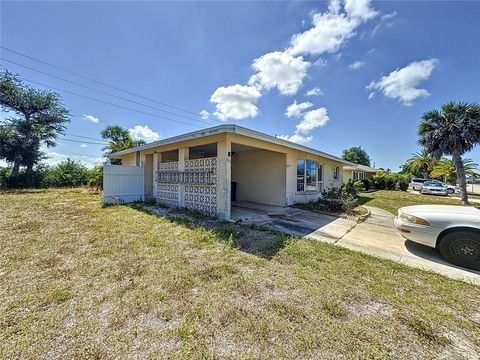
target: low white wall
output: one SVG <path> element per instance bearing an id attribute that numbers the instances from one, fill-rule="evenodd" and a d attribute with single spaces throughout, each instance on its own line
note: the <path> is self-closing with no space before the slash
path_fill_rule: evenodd
<path id="1" fill-rule="evenodd" d="M 120 203 L 127 203 L 139 201 L 144 201 L 144 195 L 145 186 L 144 177 L 144 167 L 141 166 L 104 165 L 103 187 L 104 197 L 104 203 L 108 204 L 113 202 Z"/>

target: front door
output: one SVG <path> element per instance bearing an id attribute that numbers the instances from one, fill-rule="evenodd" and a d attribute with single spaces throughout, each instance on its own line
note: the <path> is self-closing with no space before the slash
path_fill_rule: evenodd
<path id="1" fill-rule="evenodd" d="M 318 189 L 321 193 L 323 190 L 323 164 L 319 164 L 318 167 Z"/>
<path id="2" fill-rule="evenodd" d="M 154 179 L 153 168 L 153 154 L 148 154 L 145 158 L 145 164 L 144 168 L 145 174 L 144 178 L 145 184 L 145 198 L 146 200 L 154 198 L 153 197 L 153 183 Z"/>

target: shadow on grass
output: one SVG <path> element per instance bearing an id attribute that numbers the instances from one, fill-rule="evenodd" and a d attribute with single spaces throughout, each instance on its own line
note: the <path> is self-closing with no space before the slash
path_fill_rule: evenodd
<path id="1" fill-rule="evenodd" d="M 151 215 L 162 217 L 176 224 L 192 230 L 199 230 L 206 233 L 213 233 L 215 239 L 226 244 L 228 246 L 265 259 L 271 259 L 295 237 L 287 235 L 283 233 L 263 226 L 249 225 L 243 225 L 240 223 L 234 223 L 210 217 L 199 212 L 185 209 L 175 209 L 164 207 L 136 203 L 124 205 L 136 210 Z"/>
<path id="2" fill-rule="evenodd" d="M 43 189 L 2 189 L 0 190 L 0 194 L 16 195 L 31 194 L 35 194 L 44 193 L 48 191 L 48 189 L 41 188 Z"/>
<path id="3" fill-rule="evenodd" d="M 374 198 L 366 196 L 357 196 L 357 203 L 360 205 L 368 205 L 369 202 L 373 200 L 374 200 Z"/>

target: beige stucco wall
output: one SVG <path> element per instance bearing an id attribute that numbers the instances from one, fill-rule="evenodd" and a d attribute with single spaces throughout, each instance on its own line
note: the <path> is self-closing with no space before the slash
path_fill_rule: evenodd
<path id="1" fill-rule="evenodd" d="M 339 187 L 343 184 L 342 163 L 301 151 L 289 150 L 287 153 L 287 204 L 291 205 L 295 203 L 302 203 L 319 200 L 322 191 L 334 187 Z M 298 192 L 296 187 L 297 173 L 297 160 L 312 160 L 317 162 L 317 164 L 322 165 L 323 171 L 323 178 L 322 182 L 318 184 L 316 192 Z M 333 167 L 335 166 L 339 167 L 338 174 L 338 179 L 334 179 L 333 172 Z"/>
<path id="2" fill-rule="evenodd" d="M 121 156 L 123 157 L 120 157 L 123 166 L 135 166 L 136 164 L 136 153 L 134 152 Z"/>
<path id="3" fill-rule="evenodd" d="M 353 170 L 343 170 L 343 183 L 346 184 L 351 180 L 353 181 Z"/>
<path id="4" fill-rule="evenodd" d="M 231 174 L 232 181 L 237 183 L 237 201 L 249 201 L 264 204 L 282 206 L 286 206 L 286 155 L 281 153 L 262 150 L 240 151 L 232 157 L 231 163 L 232 165 Z"/>

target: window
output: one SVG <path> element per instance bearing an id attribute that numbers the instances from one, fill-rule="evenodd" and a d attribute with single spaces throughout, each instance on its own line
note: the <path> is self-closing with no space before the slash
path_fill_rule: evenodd
<path id="1" fill-rule="evenodd" d="M 355 181 L 359 179 L 359 172 L 357 171 L 353 171 L 353 180 Z"/>
<path id="2" fill-rule="evenodd" d="M 339 178 L 339 167 L 335 166 L 333 168 L 333 178 L 334 180 L 338 180 Z"/>
<path id="3" fill-rule="evenodd" d="M 317 191 L 318 170 L 318 166 L 316 162 L 311 160 L 297 160 L 297 191 Z"/>

